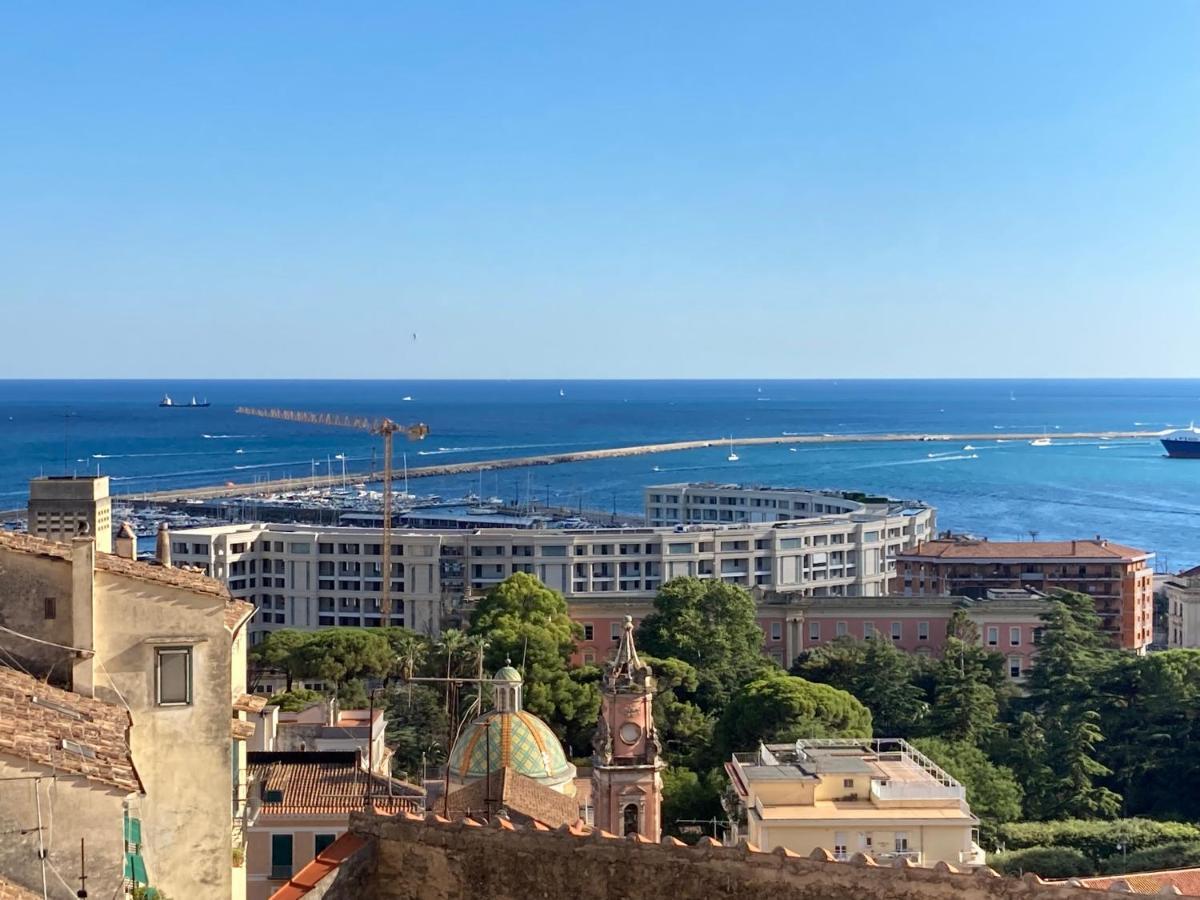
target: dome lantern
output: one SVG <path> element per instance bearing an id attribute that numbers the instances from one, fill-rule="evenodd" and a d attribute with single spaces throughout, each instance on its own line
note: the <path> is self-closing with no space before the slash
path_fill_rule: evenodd
<path id="1" fill-rule="evenodd" d="M 506 665 L 497 671 L 493 679 L 495 698 L 495 709 L 500 712 L 512 713 L 521 711 L 521 700 L 522 678 L 519 672 L 511 666 L 511 660 L 506 660 Z"/>

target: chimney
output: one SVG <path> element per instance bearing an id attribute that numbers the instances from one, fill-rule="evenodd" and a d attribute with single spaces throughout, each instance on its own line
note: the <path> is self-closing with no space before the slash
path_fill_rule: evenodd
<path id="1" fill-rule="evenodd" d="M 327 706 L 328 716 L 326 724 L 330 727 L 336 727 L 339 717 L 339 703 L 336 696 L 329 698 Z"/>
<path id="2" fill-rule="evenodd" d="M 160 566 L 167 567 L 171 567 L 172 563 L 171 555 L 170 534 L 168 526 L 166 522 L 162 522 L 159 526 L 156 538 L 155 557 Z"/>
<path id="3" fill-rule="evenodd" d="M 130 560 L 137 560 L 137 536 L 131 524 L 126 521 L 122 525 L 118 532 L 115 542 L 115 555 Z"/>
<path id="4" fill-rule="evenodd" d="M 81 651 L 76 653 L 72 665 L 72 689 L 75 693 L 94 698 L 94 659 L 95 653 L 94 598 L 95 540 L 90 537 L 75 537 L 71 545 L 71 645 Z"/>

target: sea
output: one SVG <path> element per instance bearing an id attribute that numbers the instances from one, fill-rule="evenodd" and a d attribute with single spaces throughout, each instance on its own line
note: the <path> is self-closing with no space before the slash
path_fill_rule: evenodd
<path id="1" fill-rule="evenodd" d="M 641 512 L 643 486 L 667 482 L 702 481 L 856 490 L 924 501 L 938 507 L 938 527 L 1002 540 L 1104 537 L 1157 553 L 1156 566 L 1168 572 L 1200 563 L 1200 460 L 1167 459 L 1158 440 L 1115 441 L 1054 439 L 1057 431 L 1164 430 L 1200 419 L 1200 380 L 926 380 L 270 381 L 166 381 L 0 381 L 0 509 L 21 508 L 31 476 L 98 472 L 110 476 L 114 494 L 315 474 L 365 471 L 379 461 L 379 440 L 364 432 L 248 417 L 234 412 L 241 405 L 390 417 L 401 422 L 425 422 L 431 431 L 425 441 L 397 445 L 397 467 L 693 439 L 726 441 L 704 449 L 414 480 L 410 492 L 454 497 L 473 493 L 630 513 Z M 830 435 L 899 432 L 987 434 L 970 444 L 905 442 L 737 446 L 746 437 L 815 433 Z M 1053 440 L 1047 448 L 1005 438 L 1006 433 L 1044 432 Z M 178 403 L 209 402 L 208 407 L 159 407 L 165 393 Z M 730 440 L 739 459 L 728 461 Z"/>

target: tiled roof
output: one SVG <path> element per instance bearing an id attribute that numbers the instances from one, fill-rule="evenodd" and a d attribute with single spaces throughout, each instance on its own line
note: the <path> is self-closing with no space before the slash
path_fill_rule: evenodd
<path id="1" fill-rule="evenodd" d="M 95 565 L 97 570 L 146 582 L 155 583 L 225 599 L 224 619 L 225 625 L 231 632 L 244 622 L 256 610 L 252 604 L 231 599 L 227 588 L 223 583 L 200 572 L 130 560 L 115 555 L 96 552 Z M 70 561 L 72 546 L 32 535 L 0 530 L 0 547 L 30 554 Z"/>
<path id="2" fill-rule="evenodd" d="M 493 772 L 490 779 L 483 777 L 451 793 L 448 799 L 447 816 L 452 819 L 471 817 L 488 818 L 500 808 L 507 810 L 513 818 L 537 821 L 551 827 L 574 824 L 580 820 L 577 801 L 509 768 L 505 767 Z"/>
<path id="3" fill-rule="evenodd" d="M 231 718 L 231 735 L 234 740 L 248 740 L 253 737 L 256 731 L 256 724 L 235 718 Z"/>
<path id="4" fill-rule="evenodd" d="M 270 900 L 297 900 L 305 896 L 317 886 L 319 882 L 333 872 L 350 856 L 366 845 L 366 840 L 348 832 L 342 835 L 307 864 L 284 885 L 271 895 Z"/>
<path id="5" fill-rule="evenodd" d="M 1180 576 L 1185 577 L 1200 577 L 1200 566 L 1197 566 L 1179 573 Z"/>
<path id="6" fill-rule="evenodd" d="M 0 754 L 12 756 L 68 774 L 80 776 L 130 792 L 142 791 L 142 787 L 131 757 L 127 739 L 132 717 L 124 708 L 53 687 L 14 669 L 0 666 Z M 65 749 L 64 739 L 83 749 L 83 753 Z"/>
<path id="7" fill-rule="evenodd" d="M 42 894 L 34 892 L 21 886 L 7 880 L 2 876 L 0 876 L 0 900 L 42 900 Z"/>
<path id="8" fill-rule="evenodd" d="M 260 712 L 266 707 L 267 697 L 260 695 L 252 695 L 243 693 L 236 698 L 233 704 L 233 709 L 249 713 L 255 713 Z"/>
<path id="9" fill-rule="evenodd" d="M 354 751 L 322 752 L 249 752 L 248 757 L 249 776 L 261 785 L 263 801 L 260 815 L 264 817 L 327 815 L 347 816 L 349 812 L 363 810 L 369 784 L 373 785 L 372 796 L 376 810 L 383 814 L 394 814 L 403 810 L 420 811 L 424 806 L 424 793 L 421 788 L 396 779 L 368 775 L 359 764 L 359 755 Z M 268 801 L 268 792 L 282 792 L 282 801 Z"/>
<path id="10" fill-rule="evenodd" d="M 1184 896 L 1200 896 L 1200 868 L 1188 868 L 1089 878 L 1072 879 L 1071 883 L 1098 890 L 1110 890 L 1120 882 L 1128 886 L 1130 894 L 1158 894 L 1163 888 L 1174 887 Z"/>
<path id="11" fill-rule="evenodd" d="M 1103 559 L 1137 561 L 1148 556 L 1148 552 L 1107 541 L 1085 540 L 1063 541 L 1029 541 L 1011 542 L 972 540 L 933 540 L 922 542 L 912 549 L 900 552 L 900 557 L 908 559 L 915 557 L 946 559 Z"/>

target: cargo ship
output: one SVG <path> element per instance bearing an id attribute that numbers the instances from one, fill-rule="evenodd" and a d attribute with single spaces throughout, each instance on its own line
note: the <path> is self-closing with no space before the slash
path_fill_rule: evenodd
<path id="1" fill-rule="evenodd" d="M 1169 458 L 1183 458 L 1200 459 L 1200 429 L 1193 423 L 1187 428 L 1169 432 L 1161 437 L 1161 442 Z"/>

